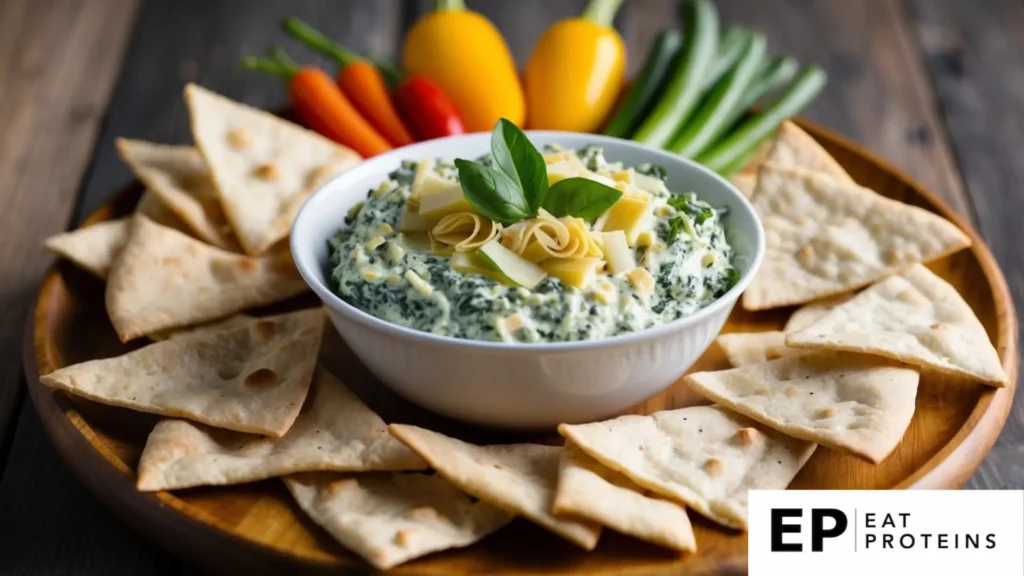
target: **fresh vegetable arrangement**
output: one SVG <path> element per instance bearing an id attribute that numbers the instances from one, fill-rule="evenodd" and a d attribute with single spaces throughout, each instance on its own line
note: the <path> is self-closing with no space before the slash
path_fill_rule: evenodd
<path id="1" fill-rule="evenodd" d="M 556 22 L 541 35 L 520 78 L 509 50 L 497 28 L 483 16 L 466 8 L 464 0 L 436 0 L 435 9 L 412 25 L 401 52 L 402 71 L 349 51 L 299 19 L 289 17 L 281 24 L 287 33 L 315 51 L 328 56 L 339 64 L 336 86 L 322 71 L 299 67 L 277 48 L 264 57 L 243 58 L 244 66 L 288 78 L 295 112 L 308 126 L 368 157 L 414 141 L 488 130 L 495 125 L 598 133 L 630 139 L 688 157 L 728 177 L 743 168 L 785 120 L 798 114 L 816 98 L 826 84 L 826 74 L 813 63 L 802 68 L 793 57 L 770 55 L 765 35 L 735 25 L 720 30 L 719 16 L 712 0 L 685 0 L 682 6 L 683 29 L 665 29 L 656 37 L 636 79 L 624 91 L 626 59 L 623 41 L 611 23 L 624 0 L 591 0 L 580 16 Z M 522 184 L 508 189 L 507 172 L 489 169 L 466 175 L 485 179 L 490 187 L 533 193 Z"/>

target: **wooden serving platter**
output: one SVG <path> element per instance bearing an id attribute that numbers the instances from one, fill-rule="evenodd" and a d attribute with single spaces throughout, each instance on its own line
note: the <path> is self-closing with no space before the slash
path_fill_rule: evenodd
<path id="1" fill-rule="evenodd" d="M 194 565 L 219 573 L 364 573 L 372 570 L 303 515 L 277 479 L 238 486 L 143 494 L 134 489 L 136 463 L 155 418 L 121 409 L 102 406 L 45 389 L 37 376 L 69 364 L 123 353 L 131 347 L 118 342 L 105 314 L 102 282 L 62 261 L 51 268 L 44 281 L 26 337 L 25 362 L 30 395 L 53 442 L 80 479 L 129 524 Z M 973 228 L 932 194 L 862 148 L 822 128 L 804 125 L 858 181 L 882 194 L 938 213 L 959 225 L 974 241 L 973 247 L 931 265 L 932 269 L 955 285 L 976 312 L 997 349 L 1012 385 L 999 391 L 970 381 L 934 374 L 922 375 L 914 419 L 899 448 L 879 466 L 820 448 L 792 484 L 793 489 L 865 489 L 958 488 L 973 474 L 995 441 L 1007 417 L 1016 386 L 1017 321 L 1005 280 L 990 252 Z M 692 512 L 700 553 L 681 556 L 606 530 L 596 550 L 588 553 L 521 519 L 474 546 L 440 553 L 395 568 L 397 574 L 527 574 L 546 573 L 653 574 L 746 573 L 747 535 L 721 529 Z M 321 361 L 386 420 L 413 423 L 479 443 L 518 441 L 551 441 L 557 437 L 518 436 L 466 426 L 426 412 L 391 393 L 339 344 L 325 344 Z M 725 331 L 780 330 L 791 309 L 752 314 L 736 309 Z M 89 224 L 129 213 L 142 191 L 136 186 L 121 193 L 85 221 Z M 679 383 L 635 408 L 636 413 L 648 413 L 677 406 Z M 713 344 L 694 369 L 718 369 L 728 367 L 720 350 Z M 317 304 L 312 296 L 282 305 L 291 308 Z M 327 339 L 339 337 L 330 329 Z"/>

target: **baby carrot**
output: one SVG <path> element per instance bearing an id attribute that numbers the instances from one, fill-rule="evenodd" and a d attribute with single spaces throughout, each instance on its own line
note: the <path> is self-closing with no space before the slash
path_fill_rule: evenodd
<path id="1" fill-rule="evenodd" d="M 339 65 L 337 76 L 338 85 L 359 111 L 381 134 L 395 146 L 402 146 L 413 142 L 413 138 L 402 122 L 389 97 L 387 85 L 378 68 L 371 62 L 339 46 L 300 19 L 292 17 L 283 21 L 282 25 L 285 31 L 311 48 L 334 59 Z"/>
<path id="2" fill-rule="evenodd" d="M 271 50 L 269 57 L 244 57 L 242 63 L 245 68 L 274 74 L 287 80 L 293 109 L 299 117 L 312 128 L 327 137 L 351 148 L 364 157 L 370 157 L 387 151 L 393 148 L 361 115 L 325 72 L 315 67 L 300 67 L 280 49 Z"/>

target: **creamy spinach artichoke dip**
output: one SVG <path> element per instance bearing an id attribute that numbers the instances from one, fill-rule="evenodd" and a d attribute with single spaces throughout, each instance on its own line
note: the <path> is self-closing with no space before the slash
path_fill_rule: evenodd
<path id="1" fill-rule="evenodd" d="M 547 176 L 546 200 L 527 218 L 530 201 L 521 199 L 504 204 L 500 193 L 472 202 L 468 180 L 484 174 L 484 186 L 505 184 L 493 154 L 474 162 L 441 160 L 406 161 L 346 215 L 344 226 L 330 242 L 333 288 L 346 302 L 382 320 L 417 330 L 464 339 L 524 343 L 592 340 L 647 329 L 691 314 L 727 292 L 738 279 L 719 212 L 692 193 L 675 194 L 666 188 L 662 167 L 646 165 L 628 167 L 607 160 L 598 146 L 569 151 L 550 147 L 537 157 Z M 520 177 L 522 193 L 531 175 Z"/>

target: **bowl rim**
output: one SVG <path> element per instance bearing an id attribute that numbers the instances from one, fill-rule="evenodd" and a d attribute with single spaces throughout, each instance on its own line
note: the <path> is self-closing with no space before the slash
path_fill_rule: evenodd
<path id="1" fill-rule="evenodd" d="M 327 242 L 328 238 L 302 242 L 304 235 L 294 233 L 315 217 L 317 204 L 328 194 L 345 194 L 345 188 L 336 185 L 337 181 L 362 173 L 368 164 L 373 172 L 380 164 L 383 178 L 392 167 L 383 172 L 383 166 L 391 166 L 394 160 L 408 159 L 409 154 L 420 149 L 429 150 L 448 142 L 478 140 L 486 144 L 490 139 L 490 132 L 458 135 L 432 139 L 397 148 L 366 160 L 352 169 L 339 174 L 324 183 L 306 199 L 295 218 L 289 241 L 292 257 L 301 276 L 327 307 L 362 325 L 404 339 L 431 345 L 449 345 L 470 349 L 515 352 L 579 351 L 627 345 L 658 338 L 694 326 L 734 305 L 760 268 L 765 255 L 765 235 L 763 225 L 750 201 L 730 181 L 706 167 L 686 158 L 625 139 L 595 134 L 544 130 L 527 130 L 527 136 L 572 141 L 574 147 L 589 144 L 600 145 L 609 143 L 634 149 L 650 157 L 650 162 L 661 164 L 672 163 L 684 165 L 717 180 L 729 194 L 733 195 L 755 224 L 750 242 L 752 249 L 750 264 L 739 280 L 730 290 L 694 313 L 661 325 L 635 332 L 623 333 L 599 339 L 563 342 L 511 343 L 464 339 L 417 330 L 391 323 L 370 314 L 346 302 L 319 278 L 313 268 L 324 266 L 310 252 L 314 241 Z"/>

